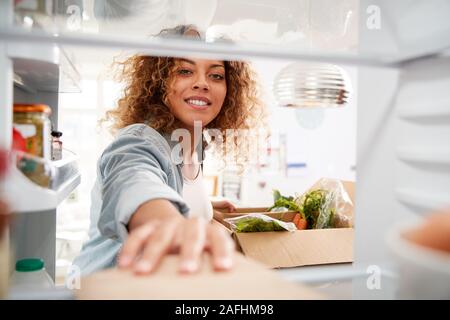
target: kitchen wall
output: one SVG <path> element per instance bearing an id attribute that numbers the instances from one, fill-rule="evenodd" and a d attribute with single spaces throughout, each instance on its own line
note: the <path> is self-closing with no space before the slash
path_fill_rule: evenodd
<path id="1" fill-rule="evenodd" d="M 269 205 L 272 201 L 272 189 L 278 189 L 284 194 L 290 195 L 303 192 L 321 177 L 327 177 L 354 181 L 356 165 L 356 121 L 357 103 L 356 99 L 357 85 L 357 71 L 355 67 L 341 66 L 348 74 L 352 89 L 352 95 L 348 105 L 342 108 L 311 110 L 303 110 L 278 107 L 271 91 L 272 82 L 276 74 L 290 62 L 267 60 L 254 60 L 254 67 L 260 76 L 264 88 L 265 100 L 270 112 L 269 123 L 273 135 L 284 134 L 286 138 L 286 163 L 288 167 L 287 171 L 258 172 L 254 169 L 252 173 L 243 176 L 242 184 L 241 204 L 247 206 L 262 206 Z"/>

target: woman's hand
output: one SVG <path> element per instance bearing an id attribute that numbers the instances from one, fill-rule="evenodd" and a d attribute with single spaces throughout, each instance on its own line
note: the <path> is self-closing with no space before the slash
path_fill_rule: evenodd
<path id="1" fill-rule="evenodd" d="M 226 210 L 228 211 L 226 212 L 234 212 L 236 211 L 236 207 L 230 202 L 227 200 L 223 200 L 219 201 L 213 201 L 211 202 L 213 207 L 213 209 L 221 211 Z"/>
<path id="2" fill-rule="evenodd" d="M 227 213 L 235 212 L 236 210 L 235 206 L 230 202 L 227 200 L 222 200 L 220 201 L 211 201 L 213 208 L 213 215 L 214 219 L 222 223 L 223 223 L 224 219 L 223 211 L 224 212 L 229 212 Z"/>
<path id="3" fill-rule="evenodd" d="M 131 231 L 121 251 L 118 262 L 119 268 L 125 268 L 132 267 L 135 272 L 141 274 L 148 274 L 155 270 L 161 260 L 166 254 L 177 253 L 180 255 L 179 271 L 183 273 L 193 273 L 197 271 L 201 262 L 201 255 L 205 250 L 209 251 L 212 256 L 212 263 L 215 270 L 227 270 L 231 268 L 233 263 L 234 242 L 224 228 L 218 225 L 212 224 L 201 218 L 192 218 L 188 219 L 182 218 L 171 218 L 162 220 L 153 220 L 139 226 Z"/>

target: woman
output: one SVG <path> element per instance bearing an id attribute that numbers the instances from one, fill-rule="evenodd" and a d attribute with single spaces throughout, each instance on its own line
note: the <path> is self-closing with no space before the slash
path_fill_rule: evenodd
<path id="1" fill-rule="evenodd" d="M 141 56 L 136 55 L 122 63 L 121 78 L 126 84 L 124 95 L 119 101 L 117 108 L 107 113 L 107 118 L 113 121 L 115 129 L 119 129 L 114 141 L 107 147 L 98 162 L 98 176 L 92 195 L 90 239 L 84 246 L 80 255 L 74 262 L 85 274 L 118 264 L 122 268 L 132 268 L 137 274 L 151 273 L 165 254 L 176 252 L 180 254 L 179 272 L 190 273 L 198 271 L 200 255 L 205 250 L 211 251 L 214 270 L 226 270 L 232 268 L 233 242 L 221 225 L 209 223 L 213 216 L 213 208 L 234 210 L 234 206 L 226 201 L 211 203 L 208 199 L 202 181 L 202 149 L 206 144 L 201 132 L 213 127 L 226 141 L 225 129 L 254 129 L 261 121 L 265 113 L 256 95 L 256 84 L 248 64 L 244 62 L 183 58 Z M 160 34 L 200 38 L 199 32 L 192 26 L 182 26 L 165 30 Z M 181 155 L 181 161 L 174 161 L 174 154 Z M 196 133 L 196 125 L 200 125 L 200 139 Z M 240 153 L 246 152 L 235 148 L 233 152 Z M 237 147 L 238 141 L 233 138 L 232 143 Z M 181 145 L 181 152 L 173 152 Z M 182 140 L 178 139 L 177 132 L 181 134 Z"/>

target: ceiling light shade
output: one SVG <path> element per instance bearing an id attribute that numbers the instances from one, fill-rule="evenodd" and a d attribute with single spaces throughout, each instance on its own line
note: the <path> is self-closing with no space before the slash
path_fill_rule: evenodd
<path id="1" fill-rule="evenodd" d="M 279 72 L 274 81 L 273 86 L 273 92 L 276 100 L 279 105 L 285 107 L 301 108 L 330 107 L 342 107 L 347 104 L 350 94 L 350 84 L 348 76 L 344 70 L 336 65 L 316 63 L 293 63 L 288 65 Z"/>

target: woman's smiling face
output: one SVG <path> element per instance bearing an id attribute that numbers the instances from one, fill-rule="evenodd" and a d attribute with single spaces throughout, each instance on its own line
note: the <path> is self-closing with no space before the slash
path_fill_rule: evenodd
<path id="1" fill-rule="evenodd" d="M 175 70 L 174 74 L 167 97 L 171 113 L 189 129 L 193 128 L 195 121 L 201 121 L 203 127 L 212 121 L 219 114 L 225 99 L 227 91 L 225 68 L 224 62 L 216 60 L 195 59 L 191 58 L 180 58 L 175 60 Z"/>

